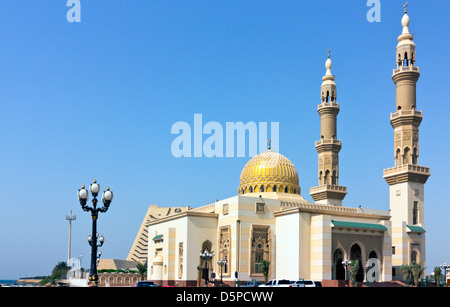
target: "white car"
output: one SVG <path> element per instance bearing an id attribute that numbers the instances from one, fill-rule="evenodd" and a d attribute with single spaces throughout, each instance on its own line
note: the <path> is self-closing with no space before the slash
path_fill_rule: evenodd
<path id="1" fill-rule="evenodd" d="M 291 287 L 293 286 L 293 282 L 289 280 L 285 279 L 278 279 L 280 280 L 274 279 L 276 280 L 271 280 L 266 283 L 259 286 L 260 287 Z"/>
<path id="2" fill-rule="evenodd" d="M 314 281 L 310 280 L 305 280 L 301 279 L 293 283 L 293 287 L 319 287 Z"/>

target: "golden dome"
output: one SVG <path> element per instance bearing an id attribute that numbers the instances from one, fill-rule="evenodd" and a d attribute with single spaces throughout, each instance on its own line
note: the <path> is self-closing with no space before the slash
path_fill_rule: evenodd
<path id="1" fill-rule="evenodd" d="M 299 177 L 296 169 L 290 160 L 275 151 L 268 150 L 250 159 L 243 169 L 240 178 L 239 194 L 269 192 L 275 192 L 296 194 L 300 194 Z"/>

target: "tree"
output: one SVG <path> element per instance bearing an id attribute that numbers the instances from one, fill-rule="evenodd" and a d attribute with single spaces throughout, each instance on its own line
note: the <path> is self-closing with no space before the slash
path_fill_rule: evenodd
<path id="1" fill-rule="evenodd" d="M 65 261 L 61 261 L 56 264 L 50 276 L 48 276 L 41 281 L 41 284 L 48 284 L 48 283 L 52 284 L 52 285 L 56 283 L 56 281 L 63 278 L 71 268 L 69 267 Z"/>
<path id="2" fill-rule="evenodd" d="M 359 268 L 359 260 L 352 260 L 348 267 L 348 271 L 350 276 L 350 279 L 352 283 L 352 287 L 356 287 L 356 276 L 358 272 Z"/>
<path id="3" fill-rule="evenodd" d="M 403 275 L 405 279 L 405 286 L 409 284 L 411 279 L 411 266 L 409 265 L 403 265 L 399 267 L 399 268 Z"/>
<path id="4" fill-rule="evenodd" d="M 434 268 L 434 272 L 435 276 L 436 286 L 439 286 L 439 282 L 441 274 L 441 268 L 438 266 Z"/>
<path id="5" fill-rule="evenodd" d="M 264 276 L 265 281 L 266 283 L 268 282 L 268 278 L 270 266 L 270 261 L 264 260 L 261 263 L 261 269 Z"/>
<path id="6" fill-rule="evenodd" d="M 421 263 L 415 263 L 411 265 L 411 271 L 413 278 L 415 286 L 418 286 L 419 284 L 419 280 L 421 276 L 425 270 L 425 267 L 423 267 L 419 264 Z"/>
<path id="7" fill-rule="evenodd" d="M 146 279 L 145 277 L 147 274 L 147 267 L 148 269 L 147 261 L 144 263 L 137 263 L 136 267 L 140 276 L 140 280 L 144 280 Z"/>

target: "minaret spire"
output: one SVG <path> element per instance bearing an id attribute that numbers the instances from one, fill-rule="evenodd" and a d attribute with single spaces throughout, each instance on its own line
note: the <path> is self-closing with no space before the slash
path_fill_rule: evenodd
<path id="1" fill-rule="evenodd" d="M 344 198 L 347 192 L 347 188 L 343 186 L 338 186 L 339 168 L 339 152 L 341 148 L 341 141 L 337 139 L 337 116 L 340 110 L 337 101 L 337 87 L 335 81 L 335 76 L 331 73 L 332 63 L 330 56 L 331 49 L 328 49 L 328 57 L 325 63 L 326 72 L 322 79 L 321 92 L 321 102 L 318 106 L 318 111 L 321 121 L 321 134 L 320 141 L 316 141 L 316 149 L 318 153 L 319 185 L 310 189 L 310 193 L 312 197 L 317 203 L 341 206 Z"/>

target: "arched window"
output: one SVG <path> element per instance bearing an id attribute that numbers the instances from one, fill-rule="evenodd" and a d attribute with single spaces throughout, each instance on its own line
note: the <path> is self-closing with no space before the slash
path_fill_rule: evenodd
<path id="1" fill-rule="evenodd" d="M 253 187 L 251 185 L 249 189 L 251 194 L 252 192 L 253 194 Z"/>
<path id="2" fill-rule="evenodd" d="M 265 186 L 261 185 L 260 192 L 264 192 L 264 187 Z"/>
<path id="3" fill-rule="evenodd" d="M 329 184 L 329 176 L 330 172 L 331 171 L 327 170 L 326 169 L 324 178 L 324 182 L 325 186 L 327 184 Z"/>
<path id="4" fill-rule="evenodd" d="M 284 189 L 284 192 L 287 193 L 288 193 L 288 189 L 287 185 Z"/>
<path id="5" fill-rule="evenodd" d="M 400 166 L 401 164 L 401 152 L 399 147 L 396 152 L 395 161 L 396 159 L 395 163 L 396 161 L 396 166 Z"/>
<path id="6" fill-rule="evenodd" d="M 410 164 L 410 150 L 407 146 L 404 150 L 403 160 L 403 164 Z"/>
<path id="7" fill-rule="evenodd" d="M 277 187 L 275 184 L 273 187 L 273 192 L 277 192 Z"/>
<path id="8" fill-rule="evenodd" d="M 412 160 L 412 164 L 417 165 L 418 161 L 417 160 L 417 148 L 415 148 L 413 149 Z"/>
<path id="9" fill-rule="evenodd" d="M 332 184 L 335 185 L 337 184 L 336 175 L 336 170 L 333 170 L 332 180 Z"/>

